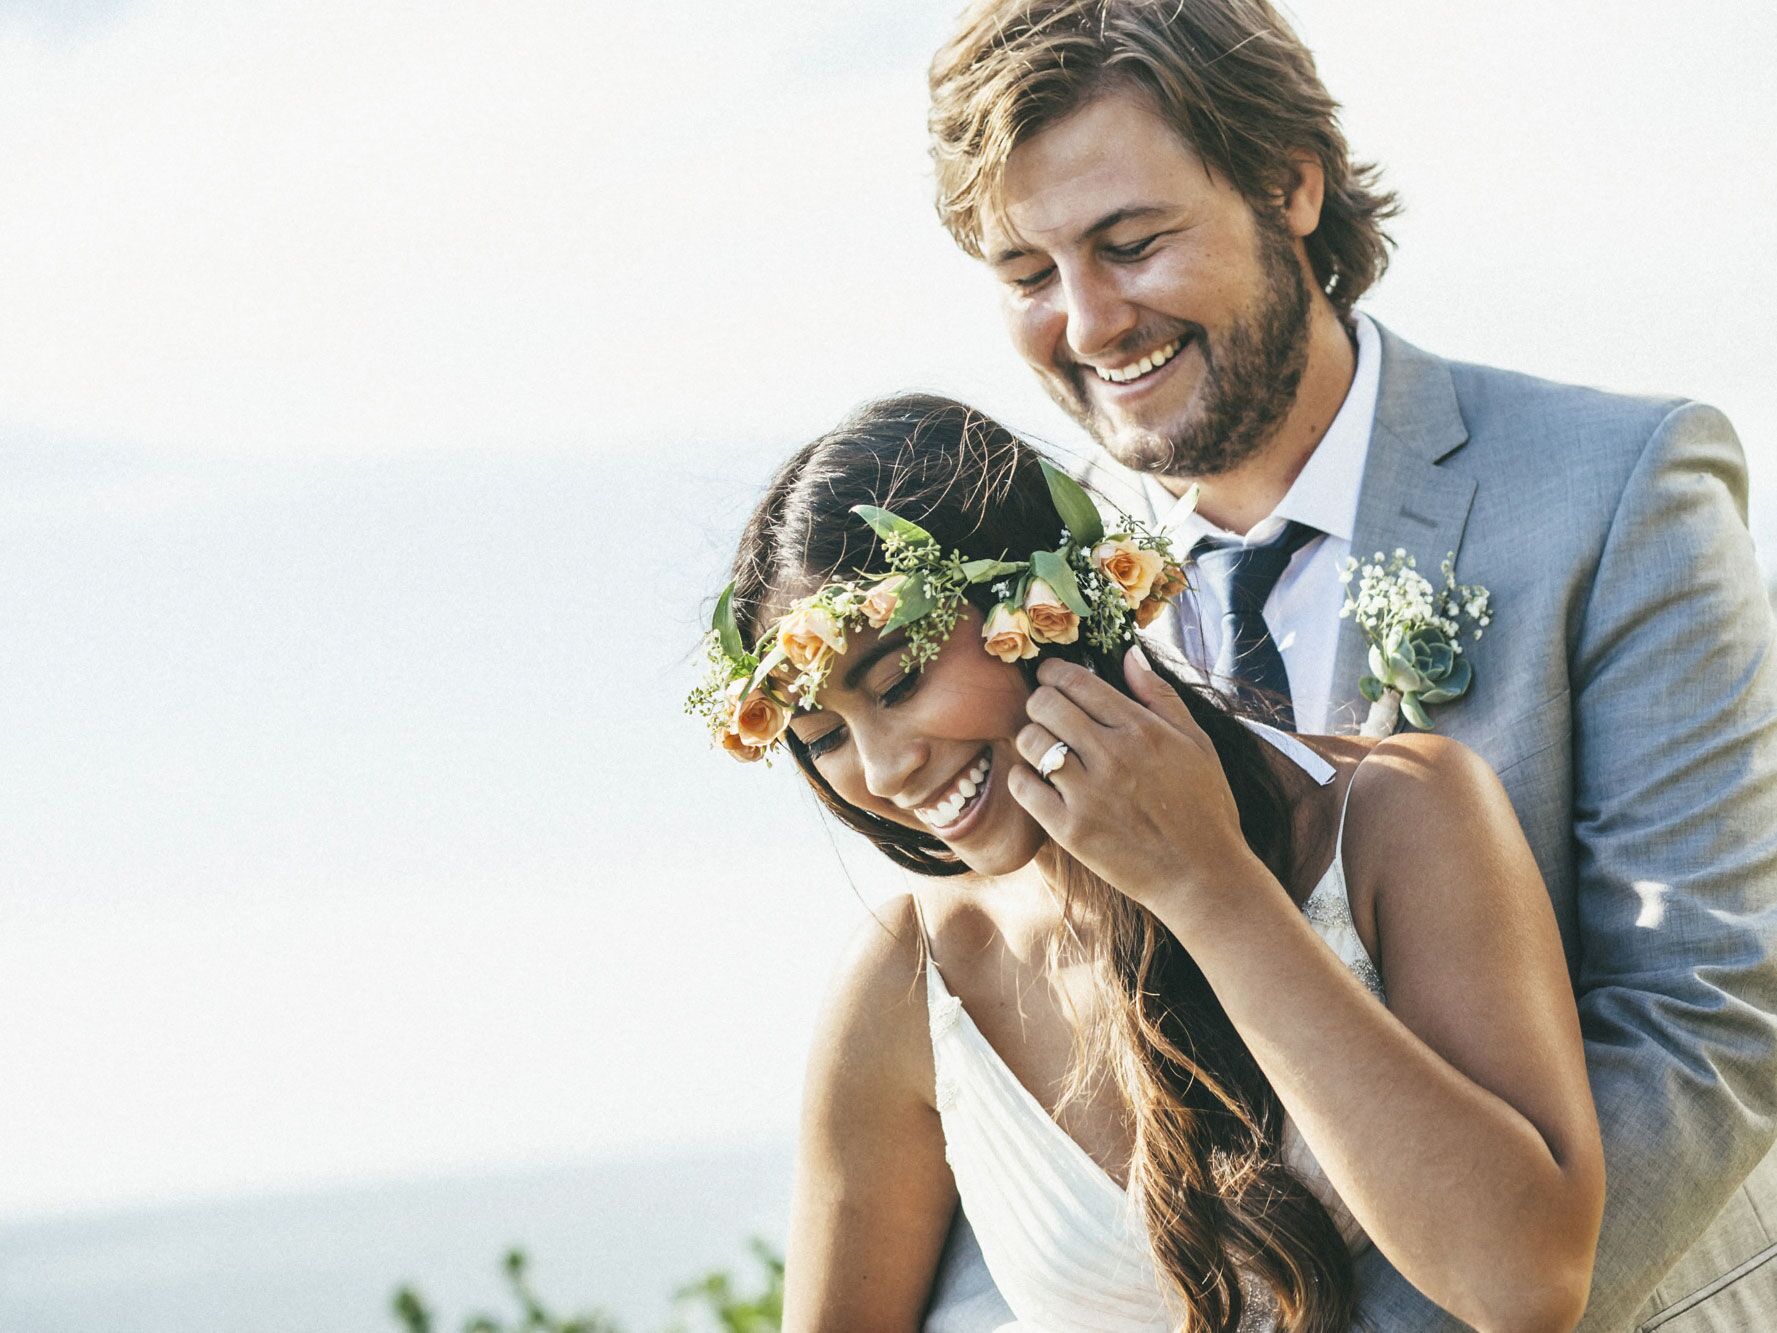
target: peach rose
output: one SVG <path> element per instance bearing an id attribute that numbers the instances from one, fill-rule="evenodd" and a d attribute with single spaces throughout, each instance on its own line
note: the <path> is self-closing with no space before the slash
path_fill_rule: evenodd
<path id="1" fill-rule="evenodd" d="M 985 650 L 1006 663 L 1010 663 L 1035 657 L 1039 651 L 1031 636 L 1031 623 L 1026 611 L 1006 603 L 995 605 L 982 630 Z"/>
<path id="2" fill-rule="evenodd" d="M 1037 643 L 1070 644 L 1077 642 L 1080 629 L 1080 618 L 1062 600 L 1044 580 L 1032 578 L 1024 600 L 1024 609 L 1028 617 L 1031 639 Z"/>
<path id="3" fill-rule="evenodd" d="M 894 574 L 874 585 L 869 591 L 862 604 L 862 610 L 870 627 L 880 630 L 885 627 L 898 605 L 898 589 L 905 580 L 906 575 Z"/>
<path id="4" fill-rule="evenodd" d="M 846 645 L 842 626 L 828 610 L 814 606 L 800 606 L 790 612 L 779 623 L 777 642 L 784 649 L 791 664 L 799 671 L 807 671 L 822 664 L 830 653 L 844 653 Z"/>
<path id="5" fill-rule="evenodd" d="M 737 705 L 731 717 L 729 732 L 745 745 L 762 751 L 776 741 L 787 726 L 791 716 L 790 709 L 771 696 L 763 687 L 755 687 Z"/>
<path id="6" fill-rule="evenodd" d="M 765 749 L 748 745 L 738 736 L 732 732 L 725 732 L 720 739 L 724 750 L 742 762 L 754 762 L 763 758 Z"/>
<path id="7" fill-rule="evenodd" d="M 1117 538 L 1102 542 L 1093 549 L 1091 556 L 1094 566 L 1119 587 L 1129 607 L 1138 608 L 1149 595 L 1155 581 L 1161 574 L 1165 561 L 1158 552 L 1142 548 L 1129 538 Z"/>
<path id="8" fill-rule="evenodd" d="M 1168 603 L 1188 586 L 1184 573 L 1178 566 L 1168 563 L 1163 568 L 1150 591 L 1149 596 L 1135 609 L 1135 619 L 1138 627 L 1145 628 L 1156 618 Z"/>

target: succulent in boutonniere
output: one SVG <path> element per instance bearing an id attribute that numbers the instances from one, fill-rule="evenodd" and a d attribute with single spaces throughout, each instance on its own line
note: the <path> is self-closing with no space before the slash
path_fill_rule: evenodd
<path id="1" fill-rule="evenodd" d="M 1434 729 L 1428 708 L 1460 698 L 1472 685 L 1473 671 L 1462 645 L 1465 624 L 1477 641 L 1491 621 L 1490 593 L 1484 586 L 1457 584 L 1453 573 L 1453 552 L 1440 566 L 1445 586 L 1439 591 L 1416 569 L 1416 561 L 1400 548 L 1387 563 L 1379 551 L 1370 564 L 1351 558 L 1339 578 L 1349 588 L 1355 576 L 1356 591 L 1349 591 L 1339 616 L 1355 619 L 1368 645 L 1368 673 L 1359 680 L 1359 689 L 1372 706 L 1359 734 L 1379 738 L 1392 733 L 1400 716 L 1420 730 Z"/>

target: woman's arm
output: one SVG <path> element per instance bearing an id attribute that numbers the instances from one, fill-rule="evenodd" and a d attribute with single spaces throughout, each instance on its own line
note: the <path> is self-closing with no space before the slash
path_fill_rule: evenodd
<path id="1" fill-rule="evenodd" d="M 918 969 L 918 928 L 910 896 L 891 901 L 860 933 L 846 956 L 814 1038 L 807 1072 L 787 1255 L 784 1321 L 786 1333 L 833 1330 L 908 1333 L 918 1328 L 958 1196 L 945 1157 L 941 1125 L 931 1100 L 933 1067 L 923 979 Z"/>
<path id="2" fill-rule="evenodd" d="M 1011 789 L 1071 852 L 1152 910 L 1191 952 L 1332 1183 L 1378 1247 L 1430 1299 L 1480 1329 L 1571 1328 L 1584 1308 L 1602 1205 L 1602 1158 L 1567 972 L 1546 892 L 1504 792 L 1480 758 L 1435 736 L 1402 737 L 1380 744 L 1355 778 L 1353 886 L 1373 894 L 1388 1008 L 1375 1000 L 1314 933 L 1276 879 L 1245 847 L 1213 750 L 1176 697 L 1152 697 L 1158 677 L 1130 672 L 1147 709 L 1090 676 L 1052 662 L 1041 675 L 1062 699 L 1032 697 L 1031 717 L 1075 746 L 1074 731 L 1086 745 L 1079 773 L 1050 789 L 1021 769 Z"/>
<path id="3" fill-rule="evenodd" d="M 1192 953 L 1342 1199 L 1397 1269 L 1439 1305 L 1480 1328 L 1570 1328 L 1584 1311 L 1603 1202 L 1603 1156 L 1586 1076 L 1577 1016 L 1550 903 L 1506 796 L 1484 761 L 1451 741 L 1415 735 L 1382 742 L 1354 778 L 1352 882 L 1372 891 L 1387 1009 L 1370 996 L 1318 939 L 1269 874 L 1248 880 L 1244 903 L 1223 899 L 1161 916 Z"/>

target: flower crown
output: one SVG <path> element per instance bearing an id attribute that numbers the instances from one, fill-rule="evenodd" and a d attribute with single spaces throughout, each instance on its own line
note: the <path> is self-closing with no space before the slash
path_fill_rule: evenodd
<path id="1" fill-rule="evenodd" d="M 719 597 L 706 643 L 709 671 L 687 700 L 687 711 L 702 714 L 722 747 L 742 761 L 757 761 L 779 744 L 796 709 L 813 710 L 836 655 L 845 653 L 847 633 L 864 625 L 886 633 L 905 630 L 901 669 L 916 673 L 934 658 L 957 624 L 967 588 L 988 582 L 999 599 L 982 624 L 985 651 L 1008 663 L 1034 658 L 1042 644 L 1073 644 L 1081 638 L 1106 654 L 1134 638 L 1130 622 L 1145 628 L 1188 584 L 1169 542 L 1123 514 L 1120 531 L 1107 535 L 1096 506 L 1073 479 L 1043 460 L 1041 467 L 1063 528 L 1057 549 L 1036 551 L 1025 560 L 965 559 L 959 552 L 943 550 L 925 529 L 885 509 L 863 504 L 851 508 L 879 535 L 888 569 L 830 583 L 796 602 L 747 650 L 732 612 L 733 582 Z"/>

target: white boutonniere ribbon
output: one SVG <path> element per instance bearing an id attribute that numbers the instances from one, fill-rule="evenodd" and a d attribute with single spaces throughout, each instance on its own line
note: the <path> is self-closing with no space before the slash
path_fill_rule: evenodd
<path id="1" fill-rule="evenodd" d="M 1440 591 L 1416 569 L 1416 561 L 1398 548 L 1389 560 L 1380 551 L 1369 564 L 1350 558 L 1339 577 L 1349 590 L 1339 616 L 1354 618 L 1367 641 L 1369 673 L 1360 679 L 1359 689 L 1372 706 L 1358 734 L 1379 738 L 1392 734 L 1401 715 L 1418 730 L 1434 729 L 1427 708 L 1462 697 L 1473 683 L 1473 670 L 1461 644 L 1466 627 L 1477 641 L 1491 621 L 1490 593 L 1483 585 L 1458 585 L 1453 574 L 1453 552 L 1440 566 L 1445 586 Z"/>

